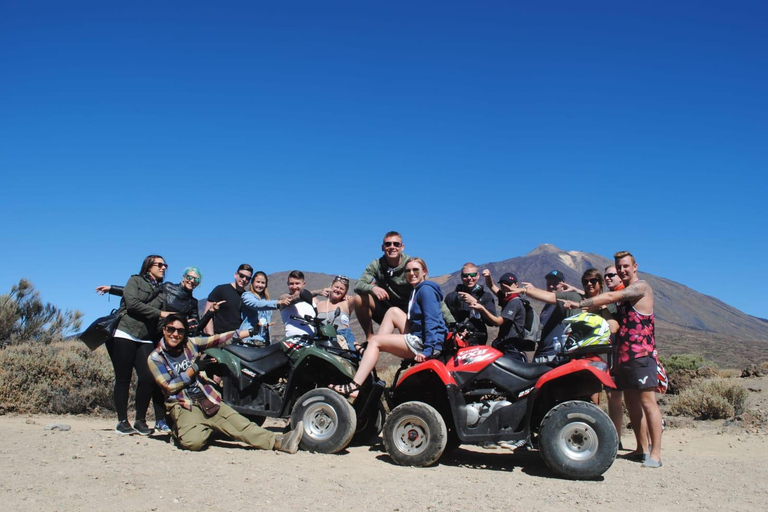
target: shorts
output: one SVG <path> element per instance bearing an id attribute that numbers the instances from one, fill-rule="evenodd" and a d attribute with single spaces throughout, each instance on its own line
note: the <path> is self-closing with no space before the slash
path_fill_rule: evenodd
<path id="1" fill-rule="evenodd" d="M 424 348 L 423 340 L 419 336 L 409 333 L 403 335 L 407 347 L 416 355 L 421 354 Z"/>
<path id="2" fill-rule="evenodd" d="M 645 356 L 639 358 L 633 359 L 616 367 L 615 372 L 615 381 L 618 390 L 633 389 L 643 390 L 647 389 L 656 388 L 658 384 L 657 375 L 657 368 L 655 360 L 649 356 Z"/>
<path id="3" fill-rule="evenodd" d="M 373 321 L 380 325 L 384 316 L 388 310 L 392 307 L 397 307 L 403 311 L 403 312 L 407 313 L 407 307 L 396 306 L 388 300 L 381 301 L 372 294 L 371 295 L 372 299 L 373 298 L 375 306 L 372 316 Z"/>

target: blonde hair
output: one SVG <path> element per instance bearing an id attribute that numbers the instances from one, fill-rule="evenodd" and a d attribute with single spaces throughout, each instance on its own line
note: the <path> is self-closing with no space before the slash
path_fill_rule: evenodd
<path id="1" fill-rule="evenodd" d="M 636 261 L 634 257 L 630 252 L 626 251 L 619 251 L 614 254 L 614 259 L 617 261 L 623 258 L 629 256 L 633 264 L 636 264 Z"/>
<path id="2" fill-rule="evenodd" d="M 406 268 L 408 263 L 415 262 L 419 264 L 423 271 L 426 279 L 428 275 L 428 269 L 427 265 L 423 259 L 416 257 L 411 257 L 406 264 Z"/>

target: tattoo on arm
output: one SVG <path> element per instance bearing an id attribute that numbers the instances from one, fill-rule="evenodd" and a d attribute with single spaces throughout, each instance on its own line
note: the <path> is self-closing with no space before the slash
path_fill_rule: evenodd
<path id="1" fill-rule="evenodd" d="M 584 299 L 578 304 L 582 307 L 589 308 L 593 306 L 594 301 L 590 298 L 586 299 Z"/>
<path id="2" fill-rule="evenodd" d="M 619 292 L 621 295 L 622 300 L 632 301 L 637 300 L 645 296 L 647 284 L 641 281 L 631 284 L 630 286 Z"/>

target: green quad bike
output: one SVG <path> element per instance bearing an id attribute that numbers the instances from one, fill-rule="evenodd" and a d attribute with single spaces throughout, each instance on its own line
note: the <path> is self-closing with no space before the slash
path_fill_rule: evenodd
<path id="1" fill-rule="evenodd" d="M 293 338 L 263 348 L 242 344 L 232 344 L 206 350 L 205 355 L 218 361 L 212 372 L 222 378 L 223 400 L 235 410 L 261 425 L 267 417 L 289 418 L 292 426 L 303 420 L 304 430 L 301 446 L 305 450 L 323 453 L 338 453 L 352 442 L 363 444 L 370 442 L 381 433 L 385 416 L 385 410 L 381 399 L 385 384 L 373 372 L 353 405 L 338 393 L 328 388 L 329 384 L 351 381 L 358 367 L 360 356 L 356 353 L 341 347 L 333 324 L 308 315 L 304 318 L 292 317 L 314 327 L 315 334 Z M 312 303 L 311 293 L 302 291 L 301 299 Z"/>

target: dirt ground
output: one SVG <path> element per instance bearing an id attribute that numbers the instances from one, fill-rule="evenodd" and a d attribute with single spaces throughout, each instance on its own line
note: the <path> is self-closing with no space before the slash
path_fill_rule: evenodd
<path id="1" fill-rule="evenodd" d="M 619 457 L 601 480 L 582 482 L 554 478 L 537 453 L 462 447 L 453 457 L 431 468 L 408 468 L 395 465 L 380 445 L 352 447 L 336 456 L 303 452 L 293 455 L 248 449 L 226 441 L 215 441 L 207 450 L 197 453 L 180 451 L 165 436 L 121 437 L 113 433 L 114 420 L 98 417 L 0 415 L 0 498 L 3 510 L 34 511 L 77 511 L 81 510 L 136 511 L 212 510 L 233 511 L 374 510 L 378 511 L 447 510 L 533 510 L 537 511 L 582 510 L 706 510 L 751 511 L 768 509 L 768 432 L 743 423 L 669 421 L 690 426 L 669 429 L 664 433 L 662 452 L 664 467 L 656 470 L 642 468 L 639 463 Z M 748 379 L 743 384 L 751 389 L 751 404 L 764 404 L 768 388 L 768 379 Z M 635 446 L 631 431 L 623 436 L 623 444 L 629 448 Z M 70 425 L 70 431 L 45 430 L 52 424 Z M 280 422 L 267 423 L 271 429 L 280 430 Z"/>

